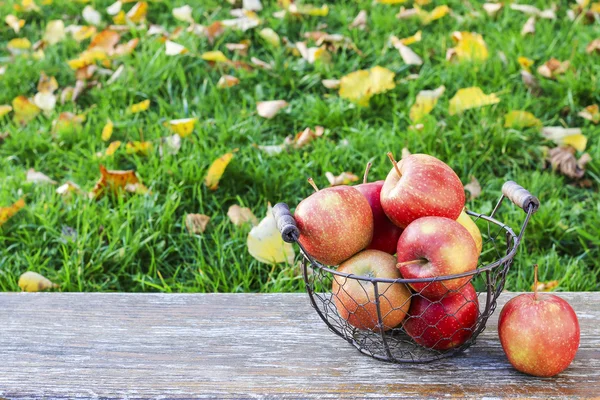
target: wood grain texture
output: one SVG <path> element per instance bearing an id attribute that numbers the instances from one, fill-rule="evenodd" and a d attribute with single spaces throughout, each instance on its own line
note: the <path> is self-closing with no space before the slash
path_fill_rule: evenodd
<path id="1" fill-rule="evenodd" d="M 226 398 L 273 397 L 300 398 L 433 397 L 461 396 L 476 397 L 591 397 L 600 395 L 600 293 L 575 293 L 561 294 L 576 309 L 581 325 L 581 345 L 575 361 L 566 371 L 554 378 L 536 378 L 517 373 L 508 363 L 499 344 L 496 325 L 499 307 L 476 344 L 465 355 L 428 364 L 414 365 L 398 365 L 381 362 L 361 354 L 353 347 L 329 331 L 311 308 L 305 294 L 209 294 L 171 295 L 155 294 L 1 293 L 0 298 L 0 397 L 11 398 L 187 398 L 210 397 Z M 506 293 L 501 296 L 500 306 L 515 294 Z"/>

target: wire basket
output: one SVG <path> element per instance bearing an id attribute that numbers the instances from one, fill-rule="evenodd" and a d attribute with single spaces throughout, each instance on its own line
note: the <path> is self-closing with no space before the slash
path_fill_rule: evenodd
<path id="1" fill-rule="evenodd" d="M 274 207 L 273 212 L 284 241 L 298 244 L 302 254 L 302 270 L 306 289 L 313 307 L 331 331 L 343 338 L 363 353 L 380 360 L 397 363 L 424 363 L 455 355 L 470 347 L 485 328 L 486 322 L 496 308 L 496 301 L 504 286 L 506 277 L 531 216 L 539 208 L 539 200 L 515 182 L 509 181 L 502 186 L 502 195 L 489 216 L 468 211 L 480 229 L 483 239 L 482 250 L 476 270 L 454 275 L 415 279 L 387 279 L 349 274 L 319 263 L 298 243 L 299 231 L 287 205 L 281 202 Z M 494 218 L 505 197 L 525 211 L 526 215 L 518 235 L 513 229 Z M 460 279 L 465 283 L 460 287 L 451 289 L 448 294 L 438 300 L 429 300 L 420 294 L 431 285 L 445 285 L 450 281 Z M 347 306 L 348 292 L 345 288 L 352 284 L 356 287 L 358 282 L 369 300 Z M 404 284 L 408 289 L 411 284 L 422 289 L 418 292 L 411 288 L 402 304 L 393 301 L 399 284 Z"/>

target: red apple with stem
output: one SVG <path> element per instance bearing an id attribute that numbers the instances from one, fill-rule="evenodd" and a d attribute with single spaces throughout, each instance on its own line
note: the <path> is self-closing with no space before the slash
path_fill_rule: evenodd
<path id="1" fill-rule="evenodd" d="M 370 205 L 362 194 L 354 188 L 349 186 L 336 186 L 319 190 L 311 179 L 309 181 L 317 191 L 300 202 L 296 208 L 294 216 L 300 233 L 299 242 L 314 259 L 326 265 L 337 265 L 363 249 L 370 243 L 373 235 L 373 216 Z"/>
<path id="2" fill-rule="evenodd" d="M 556 295 L 548 294 L 537 294 L 537 264 L 534 268 L 534 293 L 527 293 L 516 296 L 507 302 L 500 313 L 498 325 L 498 332 L 502 346 L 510 363 L 519 371 L 532 375 L 542 377 L 549 377 L 560 373 L 570 365 L 576 354 L 580 341 L 580 329 L 577 317 L 572 307 L 564 300 Z"/>
<path id="3" fill-rule="evenodd" d="M 442 217 L 424 217 L 414 221 L 402 232 L 397 245 L 397 265 L 403 278 L 407 279 L 430 278 L 465 273 L 476 269 L 479 255 L 474 241 L 467 229 L 457 222 L 451 219 Z M 442 297 L 450 290 L 455 290 L 461 287 L 471 279 L 473 275 L 468 275 L 463 277 L 432 282 L 416 283 L 409 284 L 413 289 L 429 299 L 438 299 Z"/>
<path id="4" fill-rule="evenodd" d="M 456 291 L 447 293 L 442 299 L 435 301 L 417 295 L 413 297 L 409 311 L 409 315 L 404 322 L 403 326 L 408 335 L 419 344 L 425 347 L 440 350 L 445 350 L 457 347 L 465 343 L 472 335 L 479 313 L 479 305 L 476 291 L 471 283 L 468 283 Z"/>
<path id="5" fill-rule="evenodd" d="M 332 290 L 335 305 L 341 317 L 357 328 L 381 331 L 378 318 L 374 284 L 369 281 L 355 279 L 334 275 Z M 401 279 L 401 277 L 395 265 L 395 257 L 385 252 L 377 250 L 364 250 L 341 264 L 338 268 L 338 272 L 374 278 Z M 405 317 L 409 309 L 411 300 L 411 292 L 403 283 L 377 283 L 380 311 L 384 331 L 395 327 L 400 324 Z"/>
<path id="6" fill-rule="evenodd" d="M 429 216 L 439 216 L 457 220 L 465 204 L 465 195 L 462 183 L 454 171 L 446 164 L 433 156 L 422 154 L 413 154 L 406 157 L 397 163 L 391 152 L 387 154 L 394 166 L 387 176 L 381 191 L 381 204 L 385 212 L 393 223 L 403 228 L 418 218 Z"/>
<path id="7" fill-rule="evenodd" d="M 368 162 L 366 167 L 362 184 L 354 186 L 357 190 L 361 192 L 367 200 L 372 210 L 374 223 L 373 237 L 366 249 L 373 249 L 383 251 L 395 255 L 398 239 L 402 231 L 402 229 L 392 223 L 383 211 L 380 200 L 380 196 L 384 181 L 382 180 L 374 182 L 368 183 L 368 174 L 372 163 Z"/>

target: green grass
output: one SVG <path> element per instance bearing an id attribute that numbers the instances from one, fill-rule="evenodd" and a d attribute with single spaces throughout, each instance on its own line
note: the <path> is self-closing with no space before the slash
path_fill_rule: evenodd
<path id="1" fill-rule="evenodd" d="M 252 56 L 276 63 L 273 71 L 218 70 L 197 57 L 164 55 L 164 45 L 133 28 L 123 39 L 141 38 L 135 52 L 116 61 L 127 69 L 118 82 L 85 92 L 76 104 L 68 103 L 22 127 L 14 124 L 10 115 L 0 120 L 0 132 L 10 132 L 10 137 L 0 145 L 0 206 L 6 206 L 25 195 L 28 206 L 0 228 L 0 291 L 18 290 L 18 276 L 27 270 L 38 271 L 59 285 L 62 291 L 262 292 L 303 290 L 302 279 L 294 266 L 260 264 L 247 253 L 246 237 L 250 227 L 235 227 L 226 216 L 229 205 L 237 203 L 250 207 L 259 218 L 265 215 L 267 204 L 283 201 L 293 206 L 313 191 L 305 180 L 312 175 L 319 186 L 326 186 L 325 171 L 362 173 L 366 161 L 374 161 L 370 179 L 383 179 L 390 168 L 385 153 L 392 150 L 399 158 L 401 149 L 432 154 L 448 163 L 466 184 L 472 174 L 482 183 L 483 195 L 467 204 L 469 209 L 489 213 L 499 196 L 503 181 L 515 180 L 540 198 L 542 206 L 532 219 L 507 281 L 508 290 L 528 290 L 532 281 L 532 264 L 539 263 L 541 280 L 560 280 L 559 290 L 600 290 L 600 174 L 599 127 L 576 116 L 583 107 L 600 102 L 600 55 L 586 55 L 585 46 L 598 35 L 598 23 L 587 25 L 566 20 L 567 3 L 561 2 L 557 20 L 538 20 L 534 36 L 521 37 L 520 30 L 528 16 L 505 9 L 493 20 L 474 1 L 472 8 L 482 15 L 470 18 L 468 2 L 449 1 L 455 14 L 466 16 L 461 22 L 450 15 L 425 27 L 416 20 L 395 19 L 399 6 L 373 5 L 371 0 L 331 2 L 329 16 L 279 20 L 271 16 L 278 8 L 275 3 L 264 0 L 263 24 L 295 42 L 324 22 L 327 32 L 348 35 L 363 52 L 362 57 L 347 49 L 332 55 L 332 65 L 311 65 L 281 49 L 272 49 L 259 38 L 257 29 L 244 32 L 229 30 L 213 43 L 185 32 L 176 41 L 196 53 L 217 49 L 236 59 L 248 61 Z M 64 18 L 65 24 L 81 24 L 82 3 L 55 0 L 53 6 L 42 6 L 42 13 L 24 14 L 28 23 L 18 36 L 3 22 L 0 27 L 0 64 L 8 68 L 0 78 L 0 104 L 8 104 L 18 95 L 34 96 L 41 70 L 56 77 L 61 88 L 75 84 L 75 73 L 65 64 L 87 46 L 88 40 L 79 45 L 71 38 L 46 49 L 44 60 L 9 56 L 5 44 L 14 37 L 28 37 L 32 43 L 40 39 L 48 20 Z M 504 116 L 510 110 L 529 110 L 547 126 L 583 126 L 592 160 L 585 175 L 593 182 L 591 188 L 580 188 L 559 174 L 543 168 L 542 145 L 552 146 L 534 128 L 518 130 L 503 128 Z M 135 169 L 152 194 L 93 200 L 81 195 L 66 203 L 55 191 L 56 187 L 25 182 L 26 171 L 31 167 L 62 183 L 70 179 L 89 192 L 98 178 L 100 163 L 111 169 Z M 114 140 L 139 140 L 139 132 L 156 143 L 170 132 L 161 124 L 167 120 L 193 116 L 200 118 L 193 135 L 183 140 L 180 153 L 160 159 L 157 148 L 147 157 L 127 155 L 122 147 L 113 158 L 99 159 L 94 155 L 108 146 L 99 137 L 107 117 L 115 122 Z M 334 78 L 379 64 L 396 72 L 397 88 L 371 99 L 370 108 L 359 108 L 321 85 L 321 79 Z M 523 55 L 536 61 L 535 68 L 552 57 L 571 61 L 574 68 L 554 81 L 538 77 L 545 94 L 534 98 L 522 84 L 517 57 Z M 445 50 L 453 45 L 449 34 L 456 30 L 481 32 L 489 48 L 490 58 L 481 64 L 445 62 Z M 503 100 L 499 104 L 453 116 L 448 115 L 448 101 L 460 87 L 480 86 L 485 93 L 497 92 Z M 420 132 L 409 131 L 408 111 L 418 92 L 444 84 L 447 90 Z M 299 150 L 268 157 L 252 144 L 279 144 L 287 136 L 317 124 L 327 128 L 324 137 Z M 424 60 L 418 80 L 400 81 L 417 70 L 405 66 L 396 50 L 385 48 L 390 34 L 405 38 L 422 28 L 424 40 L 411 46 Z M 89 110 L 82 131 L 71 135 L 51 135 L 52 122 L 63 110 L 79 113 Z M 195 20 L 204 25 L 230 17 L 226 1 L 193 1 Z M 216 192 L 208 191 L 202 182 L 212 160 L 239 147 Z M 186 25 L 174 19 L 170 10 L 183 2 L 150 2 L 148 20 L 169 28 Z M 291 105 L 270 121 L 255 114 L 257 100 L 286 99 Z M 204 213 L 213 219 L 203 235 L 188 235 L 184 222 L 186 213 Z M 524 219 L 524 212 L 506 202 L 497 217 L 517 230 Z M 369 9 L 369 31 L 348 30 L 348 25 L 360 9 Z M 249 56 L 232 55 L 224 44 L 250 38 Z M 241 84 L 225 91 L 215 86 L 224 71 L 240 78 Z M 126 113 L 128 105 L 150 98 L 150 110 L 133 116 Z M 107 21 L 106 7 L 113 1 L 91 1 Z M 12 11 L 12 1 L 0 3 L 3 16 Z M 63 235 L 66 226 L 75 230 L 76 236 Z M 509 64 L 503 65 L 497 52 L 504 52 Z"/>

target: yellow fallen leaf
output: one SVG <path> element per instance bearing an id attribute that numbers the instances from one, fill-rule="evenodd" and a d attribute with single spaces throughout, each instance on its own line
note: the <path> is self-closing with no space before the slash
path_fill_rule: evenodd
<path id="1" fill-rule="evenodd" d="M 261 262 L 269 264 L 280 263 L 285 262 L 290 265 L 293 264 L 295 257 L 295 252 L 291 244 L 284 242 L 278 229 L 270 204 L 269 205 L 266 216 L 262 219 L 258 225 L 252 228 L 247 237 L 247 245 L 249 253 L 256 259 Z"/>
<path id="2" fill-rule="evenodd" d="M 236 77 L 229 75 L 222 75 L 217 84 L 217 87 L 220 89 L 229 88 L 238 85 L 241 81 Z"/>
<path id="3" fill-rule="evenodd" d="M 574 128 L 552 127 L 544 127 L 542 130 L 542 134 L 545 138 L 553 141 L 560 146 L 569 145 L 579 151 L 584 151 L 586 147 L 587 143 L 587 138 L 581 132 L 581 128 Z"/>
<path id="4" fill-rule="evenodd" d="M 118 149 L 121 146 L 122 142 L 120 141 L 114 141 L 110 143 L 106 150 L 104 154 L 106 156 L 112 156 Z"/>
<path id="5" fill-rule="evenodd" d="M 54 77 L 50 77 L 48 76 L 42 71 L 40 75 L 40 79 L 38 82 L 37 88 L 38 92 L 48 92 L 52 93 L 57 90 L 59 86 L 57 81 Z"/>
<path id="6" fill-rule="evenodd" d="M 195 125 L 199 118 L 187 118 L 174 120 L 169 121 L 169 128 L 178 135 L 183 138 L 189 136 L 193 132 Z"/>
<path id="7" fill-rule="evenodd" d="M 339 93 L 340 97 L 350 100 L 361 106 L 368 106 L 370 98 L 376 94 L 383 93 L 396 87 L 394 81 L 395 73 L 385 68 L 379 66 L 375 66 L 369 70 L 359 70 L 351 73 L 341 78 Z"/>
<path id="8" fill-rule="evenodd" d="M 24 52 L 25 50 L 29 50 L 31 47 L 31 42 L 26 38 L 16 38 L 11 40 L 10 40 L 6 46 L 9 51 L 10 52 L 14 54 L 20 54 Z"/>
<path id="9" fill-rule="evenodd" d="M 113 132 L 114 126 L 113 122 L 109 119 L 108 119 L 106 124 L 105 125 L 102 130 L 101 137 L 102 141 L 108 141 L 111 137 Z"/>
<path id="10" fill-rule="evenodd" d="M 528 58 L 521 56 L 519 56 L 517 61 L 523 70 L 530 72 L 530 69 L 531 67 L 534 63 L 534 61 Z"/>
<path id="11" fill-rule="evenodd" d="M 290 4 L 287 11 L 294 15 L 298 15 L 321 16 L 327 16 L 329 11 L 329 7 L 325 4 L 320 7 L 317 7 L 313 5 L 307 4 L 300 5 L 294 4 Z"/>
<path id="12" fill-rule="evenodd" d="M 187 229 L 190 234 L 199 234 L 204 232 L 210 220 L 209 216 L 201 214 L 187 214 L 186 217 L 185 224 Z"/>
<path id="13" fill-rule="evenodd" d="M 152 142 L 148 141 L 135 141 L 126 143 L 126 154 L 133 154 L 148 155 L 152 150 L 153 146 Z"/>
<path id="14" fill-rule="evenodd" d="M 113 20 L 114 24 L 118 25 L 122 25 L 126 24 L 127 21 L 125 12 L 122 10 L 120 10 L 117 14 L 113 16 Z"/>
<path id="15" fill-rule="evenodd" d="M 17 11 L 29 12 L 36 11 L 34 12 L 39 12 L 40 10 L 39 6 L 36 4 L 34 0 L 22 0 L 20 4 L 14 4 L 13 8 Z"/>
<path id="16" fill-rule="evenodd" d="M 113 30 L 105 29 L 94 36 L 90 42 L 89 49 L 97 48 L 102 50 L 110 56 L 114 51 L 115 46 L 117 45 L 120 39 L 120 34 Z"/>
<path id="17" fill-rule="evenodd" d="M 422 31 L 420 30 L 413 35 L 405 38 L 399 39 L 395 36 L 393 36 L 390 38 L 392 45 L 394 45 L 398 42 L 402 43 L 403 45 L 408 46 L 417 42 L 420 42 L 422 38 Z"/>
<path id="18" fill-rule="evenodd" d="M 201 57 L 204 60 L 212 62 L 227 62 L 228 58 L 220 51 L 210 51 L 202 54 Z"/>
<path id="19" fill-rule="evenodd" d="M 488 50 L 485 42 L 483 38 L 480 34 L 471 32 L 454 32 L 451 37 L 456 44 L 454 48 L 449 50 L 447 58 L 451 59 L 455 58 L 460 61 L 485 61 L 489 56 Z"/>
<path id="20" fill-rule="evenodd" d="M 529 112 L 517 110 L 513 110 L 505 115 L 505 122 L 504 127 L 510 128 L 521 129 L 531 127 L 542 127 L 542 122 Z"/>
<path id="21" fill-rule="evenodd" d="M 445 91 L 445 87 L 443 85 L 434 90 L 426 90 L 420 91 L 417 95 L 415 102 L 411 107 L 409 114 L 411 121 L 416 122 L 420 120 L 431 112 L 437 103 L 439 98 L 442 96 Z"/>
<path id="22" fill-rule="evenodd" d="M 271 101 L 266 101 L 258 102 L 256 107 L 258 115 L 264 118 L 269 119 L 274 118 L 277 113 L 282 109 L 288 106 L 289 103 L 283 100 L 273 100 Z"/>
<path id="23" fill-rule="evenodd" d="M 66 63 L 74 70 L 77 70 L 87 66 L 93 64 L 97 61 L 102 61 L 107 59 L 107 54 L 102 49 L 98 48 L 87 50 L 81 53 L 78 58 L 70 60 Z"/>
<path id="24" fill-rule="evenodd" d="M 134 23 L 139 23 L 145 20 L 147 14 L 148 8 L 148 4 L 146 1 L 142 1 L 136 3 L 129 11 L 126 15 L 126 18 L 130 21 Z"/>
<path id="25" fill-rule="evenodd" d="M 438 6 L 434 8 L 431 12 L 426 12 L 428 11 L 422 9 L 417 5 L 415 5 L 416 14 L 421 21 L 422 25 L 427 25 L 436 20 L 440 19 L 445 16 L 450 12 L 450 8 L 445 5 Z"/>
<path id="26" fill-rule="evenodd" d="M 449 114 L 454 115 L 469 109 L 477 108 L 498 103 L 502 100 L 492 93 L 488 95 L 484 94 L 482 90 L 478 87 L 467 88 L 459 89 L 455 95 L 450 101 L 449 108 Z"/>
<path id="27" fill-rule="evenodd" d="M 552 280 L 554 281 L 542 282 L 537 282 L 537 291 L 547 292 L 551 291 L 559 286 L 559 282 L 556 280 Z M 535 282 L 531 287 L 531 290 L 536 290 L 535 286 Z"/>
<path id="28" fill-rule="evenodd" d="M 6 221 L 12 217 L 20 210 L 25 207 L 25 203 L 24 199 L 20 199 L 10 206 L 6 207 L 0 207 L 0 226 L 2 226 Z"/>
<path id="29" fill-rule="evenodd" d="M 586 107 L 581 111 L 578 113 L 578 117 L 579 116 L 590 121 L 595 124 L 598 124 L 600 121 L 600 110 L 598 105 L 594 104 Z M 0 111 L 0 116 L 2 115 Z"/>
<path id="30" fill-rule="evenodd" d="M 12 106 L 8 105 L 0 105 L 0 118 L 4 116 L 13 110 Z"/>
<path id="31" fill-rule="evenodd" d="M 174 8 L 173 7 L 172 13 L 174 17 L 178 20 L 192 24 L 194 23 L 194 18 L 193 20 L 192 15 L 193 9 L 187 4 L 182 6 Z"/>
<path id="32" fill-rule="evenodd" d="M 12 100 L 12 106 L 14 113 L 13 118 L 14 122 L 23 125 L 25 125 L 37 117 L 37 116 L 41 111 L 39 107 L 38 107 L 26 97 L 21 95 Z"/>
<path id="33" fill-rule="evenodd" d="M 97 28 L 94 26 L 79 26 L 75 27 L 71 27 L 70 31 L 73 37 L 77 42 L 81 42 L 93 36 L 97 33 Z"/>
<path id="34" fill-rule="evenodd" d="M 115 194 L 124 191 L 142 194 L 148 192 L 148 190 L 139 180 L 134 170 L 126 170 L 122 171 L 118 170 L 108 170 L 102 165 L 100 165 L 101 176 L 90 194 L 92 198 L 99 198 L 107 191 L 111 192 Z"/>
<path id="35" fill-rule="evenodd" d="M 236 204 L 229 207 L 227 215 L 232 223 L 237 226 L 240 226 L 246 223 L 250 222 L 253 226 L 258 224 L 258 221 L 256 217 L 249 208 L 240 206 Z"/>
<path id="36" fill-rule="evenodd" d="M 184 46 L 170 40 L 165 41 L 165 54 L 168 56 L 172 56 L 177 55 L 184 54 L 188 53 L 188 51 Z"/>
<path id="37" fill-rule="evenodd" d="M 269 28 L 265 28 L 259 31 L 259 36 L 263 39 L 269 44 L 273 47 L 280 47 L 281 43 L 279 36 L 273 29 Z"/>
<path id="38" fill-rule="evenodd" d="M 205 179 L 205 184 L 209 189 L 214 191 L 218 188 L 219 182 L 221 178 L 224 173 L 226 168 L 234 156 L 232 152 L 225 154 L 217 159 L 213 161 L 208 170 Z"/>
<path id="39" fill-rule="evenodd" d="M 14 32 L 18 34 L 21 28 L 25 25 L 25 21 L 24 19 L 20 19 L 14 15 L 10 14 L 5 17 L 5 21 L 8 26 L 12 29 L 14 30 Z"/>
<path id="40" fill-rule="evenodd" d="M 18 285 L 23 291 L 28 292 L 37 292 L 52 288 L 57 288 L 58 286 L 40 274 L 32 271 L 29 271 L 22 274 L 19 278 Z"/>
<path id="41" fill-rule="evenodd" d="M 359 180 L 359 177 L 350 172 L 343 172 L 337 176 L 330 172 L 325 172 L 325 175 L 330 184 L 330 186 L 347 185 L 351 183 Z"/>
<path id="42" fill-rule="evenodd" d="M 145 100 L 134 104 L 129 107 L 129 112 L 132 113 L 137 113 L 142 112 L 148 110 L 148 109 L 150 105 L 150 100 Z"/>

